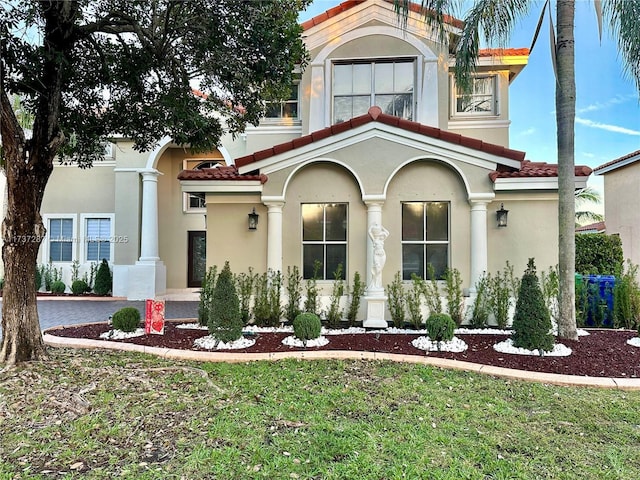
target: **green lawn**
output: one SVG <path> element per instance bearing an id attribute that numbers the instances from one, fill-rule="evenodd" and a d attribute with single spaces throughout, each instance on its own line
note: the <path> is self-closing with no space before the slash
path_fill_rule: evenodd
<path id="1" fill-rule="evenodd" d="M 147 356 L 121 353 L 50 349 L 51 361 L 0 374 L 0 479 L 36 478 L 217 479 L 577 479 L 640 479 L 640 393 L 522 383 L 416 365 L 355 361 L 290 361 L 231 364 L 171 362 Z"/>

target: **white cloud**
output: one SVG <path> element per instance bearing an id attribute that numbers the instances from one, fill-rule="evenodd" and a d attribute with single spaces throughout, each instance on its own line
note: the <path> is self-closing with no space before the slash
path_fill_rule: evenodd
<path id="1" fill-rule="evenodd" d="M 589 112 L 596 111 L 608 108 L 608 107 L 620 104 L 633 100 L 637 99 L 636 94 L 629 94 L 625 95 L 618 95 L 603 102 L 597 102 L 581 108 L 577 108 L 575 113 L 579 114 Z"/>
<path id="2" fill-rule="evenodd" d="M 575 120 L 576 123 L 589 127 L 627 135 L 640 136 L 640 131 L 614 125 L 597 122 L 579 117 L 576 117 Z"/>
<path id="3" fill-rule="evenodd" d="M 533 127 L 531 127 L 527 129 L 518 133 L 518 136 L 528 136 L 533 135 L 537 130 Z"/>

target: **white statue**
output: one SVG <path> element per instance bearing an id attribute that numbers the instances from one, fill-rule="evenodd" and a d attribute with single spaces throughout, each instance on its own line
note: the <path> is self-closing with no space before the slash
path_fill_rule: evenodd
<path id="1" fill-rule="evenodd" d="M 386 254 L 384 250 L 384 242 L 389 235 L 389 232 L 382 226 L 376 223 L 371 226 L 368 233 L 373 245 L 373 264 L 371 272 L 371 283 L 370 288 L 377 290 L 382 290 L 382 273 L 386 260 Z"/>

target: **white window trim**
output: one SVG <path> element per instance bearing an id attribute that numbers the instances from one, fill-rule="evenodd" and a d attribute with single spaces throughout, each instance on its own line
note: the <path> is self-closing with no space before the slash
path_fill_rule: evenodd
<path id="1" fill-rule="evenodd" d="M 367 62 L 371 63 L 382 62 L 393 60 L 411 60 L 414 64 L 414 80 L 413 103 L 413 121 L 418 123 L 421 119 L 422 82 L 420 80 L 423 74 L 422 69 L 422 57 L 418 55 L 401 55 L 399 56 L 386 56 L 359 58 L 330 58 L 325 61 L 325 110 L 326 126 L 330 126 L 334 125 L 333 107 L 334 105 L 333 82 L 333 68 L 335 64 L 345 64 L 361 62 Z"/>
<path id="2" fill-rule="evenodd" d="M 300 252 L 300 263 L 301 267 L 300 272 L 304 281 L 310 280 L 310 278 L 304 278 L 304 245 L 323 245 L 325 253 L 326 255 L 326 245 L 345 245 L 345 263 L 343 267 L 344 282 L 348 280 L 347 271 L 349 260 L 349 202 L 304 202 L 300 204 L 300 228 L 299 226 L 301 251 Z M 302 206 L 306 204 L 309 205 L 316 205 L 343 204 L 347 205 L 346 214 L 346 241 L 328 241 L 324 239 L 321 241 L 304 241 L 303 236 L 303 229 Z M 335 278 L 320 278 L 316 280 L 318 285 L 329 285 L 335 282 Z M 326 236 L 326 225 L 323 226 L 323 237 Z M 333 272 L 327 272 L 327 276 L 333 276 Z M 326 216 L 326 210 L 324 214 Z"/>
<path id="3" fill-rule="evenodd" d="M 401 249 L 400 258 L 400 272 L 404 272 L 404 267 L 402 251 L 404 245 L 421 245 L 425 246 L 430 245 L 447 245 L 447 268 L 451 268 L 452 242 L 451 236 L 452 232 L 451 230 L 452 226 L 451 216 L 452 208 L 451 201 L 447 200 L 426 200 L 422 201 L 418 200 L 401 201 L 401 205 L 405 203 L 421 203 L 425 204 L 430 203 L 446 203 L 448 209 L 447 216 L 448 220 L 447 231 L 448 240 L 444 241 L 440 240 L 436 241 L 427 241 L 426 236 L 424 241 L 407 241 L 400 239 L 400 245 Z M 428 272 L 425 270 L 424 281 L 431 281 L 426 278 Z M 403 279 L 402 282 L 409 283 L 412 281 Z M 444 280 L 437 279 L 436 282 L 444 283 Z M 427 268 L 426 257 L 424 268 Z M 403 227 L 401 219 L 401 229 Z M 426 220 L 425 216 L 422 221 Z"/>
<path id="4" fill-rule="evenodd" d="M 258 129 L 262 126 L 279 127 L 288 127 L 301 125 L 303 112 L 302 111 L 301 84 L 301 80 L 295 80 L 292 85 L 298 90 L 297 101 L 297 117 L 291 117 L 287 118 L 283 117 L 262 117 L 259 122 Z M 286 100 L 283 102 L 277 102 L 281 104 L 289 102 Z"/>
<path id="5" fill-rule="evenodd" d="M 50 239 L 49 230 L 50 220 L 55 219 L 72 219 L 72 237 L 71 241 L 72 247 L 71 261 L 55 261 L 50 263 L 53 265 L 70 265 L 77 257 L 78 235 L 77 228 L 78 230 L 77 214 L 43 214 L 42 216 L 44 225 L 47 230 L 47 233 L 41 244 L 41 263 L 45 264 L 49 264 L 50 254 Z"/>
<path id="6" fill-rule="evenodd" d="M 491 77 L 493 85 L 493 107 L 492 111 L 487 113 L 483 112 L 457 112 L 457 89 L 454 76 L 450 74 L 450 118 L 453 120 L 461 119 L 470 120 L 476 119 L 483 120 L 499 118 L 501 114 L 500 109 L 500 75 L 493 73 L 482 73 L 474 75 L 474 77 Z"/>
<path id="7" fill-rule="evenodd" d="M 111 213 L 84 213 L 80 215 L 80 224 L 82 229 L 82 233 L 77 243 L 79 244 L 79 260 L 81 264 L 89 264 L 97 260 L 87 260 L 87 240 L 86 236 L 87 226 L 87 221 L 90 219 L 110 219 L 110 258 L 108 263 L 112 265 L 114 261 L 115 243 L 120 243 L 116 240 L 124 241 L 126 237 L 122 236 L 121 240 L 116 238 L 114 234 L 115 214 Z"/>
<path id="8" fill-rule="evenodd" d="M 206 214 L 206 206 L 202 208 L 190 207 L 189 204 L 189 198 L 191 194 L 198 193 L 206 193 L 204 192 L 183 192 L 183 213 L 188 214 Z"/>

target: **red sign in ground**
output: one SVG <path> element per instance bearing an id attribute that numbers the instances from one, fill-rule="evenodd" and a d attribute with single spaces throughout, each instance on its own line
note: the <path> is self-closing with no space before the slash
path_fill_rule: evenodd
<path id="1" fill-rule="evenodd" d="M 165 310 L 165 300 L 160 300 L 146 299 L 145 324 L 145 334 L 157 334 L 164 335 Z"/>

